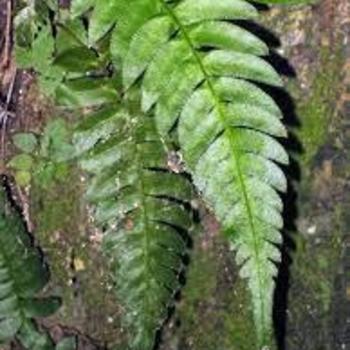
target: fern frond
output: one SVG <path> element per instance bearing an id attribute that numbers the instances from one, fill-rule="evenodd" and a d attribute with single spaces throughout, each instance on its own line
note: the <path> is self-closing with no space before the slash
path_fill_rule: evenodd
<path id="1" fill-rule="evenodd" d="M 52 349 L 52 343 L 48 336 L 39 333 L 31 320 L 35 317 L 43 317 L 51 315 L 60 305 L 58 298 L 38 298 L 38 294 L 44 287 L 48 281 L 48 271 L 46 267 L 43 263 L 37 249 L 33 247 L 21 219 L 14 209 L 9 205 L 3 188 L 1 188 L 0 197 L 0 343 L 6 342 L 10 340 L 15 336 L 22 335 L 23 344 L 34 338 L 37 340 L 35 349 L 41 350 L 48 349 Z"/>
<path id="2" fill-rule="evenodd" d="M 82 161 L 82 167 L 94 177 L 87 193 L 89 200 L 95 203 L 95 223 L 105 231 L 104 246 L 111 262 L 113 275 L 117 284 L 117 295 L 125 309 L 125 321 L 131 331 L 131 348 L 141 350 L 154 349 L 155 335 L 167 317 L 168 309 L 174 302 L 174 294 L 180 288 L 179 275 L 183 269 L 183 260 L 187 247 L 187 231 L 192 223 L 186 204 L 191 200 L 191 184 L 183 177 L 168 171 L 166 153 L 153 126 L 153 120 L 144 116 L 131 118 L 126 110 L 116 107 L 109 107 L 97 112 L 81 124 L 76 135 L 76 142 L 78 149 L 83 150 L 86 154 Z"/>
<path id="3" fill-rule="evenodd" d="M 286 131 L 281 122 L 281 112 L 273 100 L 250 80 L 279 87 L 283 84 L 278 74 L 268 63 L 259 57 L 268 54 L 268 48 L 263 42 L 245 29 L 228 21 L 256 19 L 258 13 L 254 6 L 243 0 L 184 0 L 180 1 L 150 0 L 137 0 L 132 2 L 125 0 L 110 0 L 105 8 L 97 2 L 92 15 L 93 24 L 90 29 L 90 40 L 94 41 L 105 33 L 113 23 L 117 23 L 112 45 L 112 52 L 116 61 L 122 68 L 124 89 L 127 90 L 142 77 L 142 107 L 145 113 L 153 108 L 158 129 L 164 137 L 176 125 L 183 154 L 197 187 L 218 216 L 229 239 L 236 248 L 236 261 L 240 266 L 241 276 L 247 279 L 251 293 L 259 348 L 270 345 L 272 333 L 272 303 L 275 277 L 280 256 L 278 245 L 281 241 L 280 229 L 284 225 L 281 217 L 282 203 L 278 192 L 287 190 L 285 176 L 276 163 L 288 164 L 288 157 L 284 149 L 273 137 L 286 137 Z"/>

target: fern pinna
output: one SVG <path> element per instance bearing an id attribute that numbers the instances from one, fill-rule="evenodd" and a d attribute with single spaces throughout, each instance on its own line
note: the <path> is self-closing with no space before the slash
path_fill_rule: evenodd
<path id="1" fill-rule="evenodd" d="M 60 304 L 58 298 L 39 298 L 38 294 L 48 282 L 48 270 L 43 262 L 37 249 L 33 247 L 32 243 L 20 216 L 12 206 L 6 197 L 5 191 L 1 183 L 0 192 L 0 344 L 8 341 L 16 336 L 25 347 L 29 349 L 48 350 L 55 349 L 51 340 L 45 333 L 40 333 L 33 322 L 33 318 L 38 317 L 44 317 L 50 315 L 58 308 Z"/>
<path id="2" fill-rule="evenodd" d="M 286 137 L 286 131 L 281 122 L 282 115 L 276 103 L 254 82 L 280 87 L 283 83 L 273 67 L 260 57 L 268 54 L 268 47 L 257 37 L 245 29 L 238 21 L 255 19 L 259 13 L 253 5 L 243 0 L 178 0 L 174 1 L 158 0 L 118 0 L 85 2 L 77 0 L 73 2 L 73 13 L 79 14 L 93 6 L 90 20 L 89 35 L 90 45 L 98 40 L 116 24 L 112 35 L 111 50 L 114 62 L 122 71 L 124 91 L 138 85 L 142 93 L 142 108 L 144 112 L 153 111 L 159 133 L 163 138 L 176 127 L 179 143 L 189 170 L 193 176 L 195 185 L 220 219 L 224 232 L 236 249 L 236 259 L 242 277 L 247 279 L 252 298 L 253 311 L 257 332 L 257 347 L 271 346 L 272 341 L 272 306 L 277 264 L 280 260 L 281 229 L 284 223 L 281 216 L 282 204 L 279 194 L 287 189 L 285 176 L 276 163 L 288 164 L 288 155 L 275 137 Z M 281 3 L 286 1 L 271 1 Z"/>

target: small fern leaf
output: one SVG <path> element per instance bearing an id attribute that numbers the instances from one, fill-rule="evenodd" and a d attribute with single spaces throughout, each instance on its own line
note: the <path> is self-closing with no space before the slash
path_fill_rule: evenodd
<path id="1" fill-rule="evenodd" d="M 0 200 L 0 343 L 11 340 L 15 336 L 22 332 L 22 330 L 32 323 L 32 317 L 44 317 L 50 315 L 55 312 L 60 305 L 59 299 L 55 298 L 41 299 L 37 298 L 37 294 L 41 291 L 48 281 L 48 272 L 40 257 L 39 252 L 31 244 L 30 239 L 19 216 L 13 208 L 11 208 L 5 197 L 4 189 L 1 187 Z M 30 337 L 39 334 L 35 331 L 25 333 Z M 50 344 L 49 339 L 43 336 L 46 340 L 45 346 Z"/>
<path id="2" fill-rule="evenodd" d="M 125 322 L 130 330 L 130 349 L 150 350 L 154 347 L 155 335 L 167 317 L 168 309 L 174 302 L 174 294 L 180 288 L 179 275 L 184 267 L 183 258 L 187 250 L 187 231 L 191 225 L 191 218 L 186 208 L 191 198 L 191 184 L 183 177 L 170 172 L 167 168 L 167 155 L 154 127 L 154 121 L 147 117 L 131 118 L 125 110 L 109 106 L 92 115 L 79 126 L 75 138 L 77 148 L 83 146 L 84 150 L 81 163 L 84 169 L 93 176 L 87 192 L 88 199 L 95 204 L 95 223 L 105 231 L 104 248 L 110 260 L 113 274 L 117 284 L 117 295 L 125 309 Z"/>
<path id="3" fill-rule="evenodd" d="M 288 157 L 284 149 L 273 137 L 285 137 L 286 131 L 281 122 L 281 112 L 273 100 L 251 81 L 280 87 L 283 83 L 275 70 L 265 61 L 258 57 L 267 53 L 267 46 L 245 29 L 227 21 L 255 19 L 258 13 L 252 5 L 243 0 L 188 0 L 169 2 L 162 0 L 145 0 L 138 3 L 160 9 L 155 15 L 142 17 L 142 12 L 134 6 L 135 17 L 141 17 L 129 27 L 125 22 L 119 27 L 115 39 L 123 41 L 123 50 L 114 53 L 122 63 L 123 82 L 125 91 L 142 77 L 142 108 L 147 113 L 154 107 L 156 123 L 160 134 L 165 137 L 172 128 L 177 125 L 180 146 L 197 187 L 214 210 L 220 220 L 228 238 L 236 248 L 236 259 L 241 268 L 241 276 L 248 279 L 248 285 L 252 295 L 253 310 L 257 332 L 258 348 L 271 345 L 272 333 L 272 301 L 275 277 L 280 256 L 278 245 L 281 241 L 280 229 L 284 226 L 281 218 L 282 204 L 278 192 L 286 190 L 286 178 L 276 163 L 288 164 Z M 127 18 L 129 14 L 121 12 L 118 17 Z M 125 0 L 118 3 L 129 3 Z"/>

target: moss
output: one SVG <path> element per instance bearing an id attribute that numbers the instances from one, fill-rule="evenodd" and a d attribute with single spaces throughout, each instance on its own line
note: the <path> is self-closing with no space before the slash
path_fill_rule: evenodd
<path id="1" fill-rule="evenodd" d="M 335 103 L 341 82 L 341 71 L 339 68 L 342 64 L 343 58 L 341 54 L 341 48 L 335 50 L 335 54 L 331 51 L 329 47 L 322 47 L 318 64 L 319 69 L 316 72 L 313 80 L 311 94 L 306 100 L 300 103 L 297 109 L 297 114 L 301 121 L 301 127 L 298 131 L 297 134 L 302 144 L 303 151 L 299 160 L 303 169 L 309 169 L 312 161 L 318 150 L 326 141 L 330 128 L 330 124 L 335 114 Z M 335 56 L 330 60 L 331 54 Z"/>
<path id="2" fill-rule="evenodd" d="M 214 323 L 209 314 L 211 314 L 210 305 L 215 302 L 214 298 L 216 286 L 216 280 L 217 262 L 212 252 L 197 251 L 193 254 L 192 263 L 188 275 L 188 283 L 183 292 L 184 298 L 182 302 L 182 307 L 179 308 L 179 314 L 184 332 L 183 336 L 187 344 L 190 344 L 192 349 L 203 349 L 212 350 L 216 349 L 216 340 L 213 336 L 212 338 Z"/>
<path id="3" fill-rule="evenodd" d="M 35 234 L 49 265 L 51 273 L 50 292 L 60 296 L 62 300 L 62 306 L 55 316 L 56 322 L 76 328 L 92 337 L 113 345 L 122 340 L 120 320 L 120 308 L 116 302 L 109 277 L 108 270 L 101 252 L 99 243 L 92 239 L 95 232 L 90 228 L 83 198 L 84 186 L 81 180 L 81 173 L 76 164 L 71 161 L 56 162 L 52 152 L 55 147 L 55 154 L 66 147 L 67 140 L 46 140 L 47 145 L 46 152 L 42 152 L 38 157 L 36 171 L 32 181 L 30 192 L 31 204 L 31 217 L 35 218 Z M 41 146 L 45 143 L 41 141 Z"/>
<path id="4" fill-rule="evenodd" d="M 225 322 L 224 325 L 224 331 L 227 337 L 226 343 L 224 349 L 242 350 L 250 350 L 256 348 L 255 337 L 255 327 L 253 322 L 250 302 L 250 297 L 249 293 L 246 289 L 244 281 L 237 279 L 234 288 L 233 292 L 227 295 L 227 302 L 228 308 L 224 315 Z"/>
<path id="5" fill-rule="evenodd" d="M 64 177 L 57 181 L 52 181 L 49 186 L 42 187 L 42 185 L 34 180 L 31 189 L 31 207 L 32 215 L 35 219 L 36 235 L 51 258 L 50 264 L 53 278 L 58 278 L 65 286 L 69 281 L 69 277 L 72 249 L 71 245 L 74 246 L 78 234 L 77 229 L 78 223 L 81 218 L 79 205 L 77 199 L 79 192 L 75 186 L 76 176 L 76 170 L 72 168 L 68 167 Z"/>
<path id="6" fill-rule="evenodd" d="M 335 234 L 331 242 L 323 242 L 315 246 L 301 235 L 296 239 L 297 251 L 294 257 L 293 274 L 293 278 L 298 284 L 299 295 L 293 295 L 293 305 L 298 307 L 304 309 L 306 303 L 312 304 L 319 310 L 325 313 L 329 312 L 333 287 L 334 278 L 341 251 L 341 239 L 339 235 Z"/>
<path id="7" fill-rule="evenodd" d="M 184 289 L 182 302 L 179 311 L 179 317 L 181 321 L 180 336 L 182 342 L 181 349 L 202 350 L 215 350 L 219 349 L 232 350 L 250 350 L 255 348 L 254 329 L 250 305 L 249 294 L 245 287 L 245 283 L 237 275 L 237 271 L 231 270 L 234 265 L 232 253 L 220 239 L 216 238 L 212 246 L 205 248 L 199 248 L 194 252 L 193 261 L 188 274 L 188 283 Z"/>
<path id="8" fill-rule="evenodd" d="M 330 219 L 329 225 L 319 225 L 314 237 L 306 232 L 298 233 L 295 239 L 296 250 L 292 258 L 293 262 L 291 274 L 292 278 L 289 296 L 289 308 L 290 324 L 287 337 L 288 349 L 308 349 L 312 348 L 316 349 L 329 349 L 333 348 L 332 339 L 329 335 L 332 322 L 332 305 L 334 302 L 334 293 L 339 291 L 334 289 L 337 273 L 340 265 L 343 246 L 343 239 L 347 232 L 348 227 L 345 221 L 348 209 L 345 210 L 343 203 L 335 206 L 333 211 L 326 214 Z M 316 222 L 321 222 L 322 218 L 314 217 Z M 306 336 L 310 337 L 305 341 L 300 338 Z"/>

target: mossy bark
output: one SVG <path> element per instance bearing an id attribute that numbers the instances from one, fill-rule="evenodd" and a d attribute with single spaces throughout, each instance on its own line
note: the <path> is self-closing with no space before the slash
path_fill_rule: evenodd
<path id="1" fill-rule="evenodd" d="M 275 318 L 280 350 L 325 350 L 348 349 L 350 342 L 345 336 L 350 333 L 346 320 L 350 312 L 350 251 L 349 215 L 350 203 L 350 95 L 350 51 L 348 45 L 350 38 L 350 6 L 348 0 L 324 0 L 316 5 L 290 8 L 274 8 L 263 13 L 263 26 L 274 29 L 274 36 L 281 38 L 281 45 L 270 58 L 283 73 L 294 73 L 285 78 L 291 99 L 274 91 L 290 125 L 291 138 L 287 145 L 294 160 L 289 171 L 291 190 L 286 199 L 286 246 L 283 267 L 277 288 Z M 44 325 L 53 331 L 56 326 L 86 335 L 99 341 L 85 345 L 84 349 L 110 348 L 125 349 L 124 341 L 125 333 L 120 321 L 122 310 L 112 290 L 112 283 L 100 250 L 100 235 L 90 225 L 85 203 L 81 200 L 84 186 L 82 175 L 74 164 L 68 163 L 62 177 L 54 177 L 46 187 L 33 179 L 31 187 L 25 190 L 38 244 L 42 247 L 52 273 L 50 291 L 62 296 L 64 307 Z M 160 350 L 250 350 L 255 348 L 255 334 L 249 302 L 249 296 L 234 264 L 234 254 L 220 235 L 220 228 L 211 214 L 203 212 L 203 230 L 194 237 L 193 246 L 186 283 L 175 312 L 170 319 L 163 334 Z M 36 99 L 18 103 L 18 119 L 13 126 L 14 131 L 31 131 L 39 133 L 48 121 L 43 115 L 52 115 L 52 110 L 43 112 Z M 258 34 L 273 42 L 272 35 L 260 28 L 255 28 Z M 29 125 L 27 115 L 32 115 Z"/>

